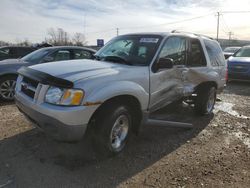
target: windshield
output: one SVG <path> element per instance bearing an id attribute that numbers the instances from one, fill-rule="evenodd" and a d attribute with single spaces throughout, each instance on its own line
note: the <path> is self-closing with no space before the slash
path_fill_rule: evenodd
<path id="1" fill-rule="evenodd" d="M 27 61 L 25 62 L 35 63 L 39 63 L 47 54 L 48 56 L 49 51 L 50 52 L 52 51 L 49 49 L 39 49 L 41 50 L 37 50 L 23 57 L 22 60 Z"/>
<path id="2" fill-rule="evenodd" d="M 244 47 L 242 48 L 237 52 L 233 55 L 236 57 L 250 57 L 250 48 L 249 47 L 245 48 Z"/>
<path id="3" fill-rule="evenodd" d="M 144 66 L 149 65 L 157 50 L 162 39 L 162 37 L 158 35 L 127 35 L 125 36 L 121 36 L 114 39 L 110 41 L 107 45 L 97 52 L 95 56 L 98 60 L 109 61 L 118 63 L 122 63 L 130 65 L 135 65 Z"/>
<path id="4" fill-rule="evenodd" d="M 241 48 L 239 47 L 228 47 L 224 49 L 224 52 L 234 53 L 235 52 Z"/>

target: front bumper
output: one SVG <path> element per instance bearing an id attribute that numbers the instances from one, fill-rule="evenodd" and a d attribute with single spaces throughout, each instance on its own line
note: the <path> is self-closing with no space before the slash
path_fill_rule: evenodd
<path id="1" fill-rule="evenodd" d="M 67 107 L 57 106 L 46 104 L 37 104 L 32 101 L 30 101 L 24 97 L 19 94 L 17 94 L 15 98 L 16 104 L 20 111 L 33 123 L 43 130 L 49 135 L 58 140 L 65 141 L 77 141 L 82 139 L 86 131 L 88 123 L 91 117 L 95 110 L 94 108 L 81 106 L 82 107 Z"/>

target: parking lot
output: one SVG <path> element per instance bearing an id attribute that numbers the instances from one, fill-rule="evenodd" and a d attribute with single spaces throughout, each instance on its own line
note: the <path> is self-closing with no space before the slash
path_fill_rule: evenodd
<path id="1" fill-rule="evenodd" d="M 21 114 L 14 105 L 1 102 L 0 107 L 0 187 L 115 187 L 220 187 L 248 187 L 250 183 L 250 119 L 250 88 L 249 83 L 231 82 L 223 94 L 219 95 L 217 104 L 213 115 L 201 117 L 193 115 L 191 107 L 180 105 L 167 109 L 158 112 L 157 117 L 194 123 L 194 129 L 189 130 L 150 126 L 144 127 L 138 137 L 133 137 L 125 151 L 113 158 L 103 159 L 93 153 L 87 137 L 81 143 L 59 143 L 50 139 L 40 131 L 32 126 Z"/>

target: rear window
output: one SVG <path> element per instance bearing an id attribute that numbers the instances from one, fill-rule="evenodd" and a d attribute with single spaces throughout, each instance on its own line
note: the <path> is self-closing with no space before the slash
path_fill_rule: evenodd
<path id="1" fill-rule="evenodd" d="M 80 49 L 77 49 L 73 50 L 73 59 L 91 59 L 92 58 L 92 54 L 88 51 Z"/>
<path id="2" fill-rule="evenodd" d="M 221 48 L 218 43 L 210 40 L 205 40 L 205 45 L 210 61 L 212 66 L 225 66 L 225 59 Z"/>
<path id="3" fill-rule="evenodd" d="M 190 51 L 188 63 L 188 66 L 195 67 L 199 67 L 208 65 L 207 64 L 207 63 L 205 59 L 204 53 L 200 42 L 198 39 L 191 39 L 190 44 Z"/>

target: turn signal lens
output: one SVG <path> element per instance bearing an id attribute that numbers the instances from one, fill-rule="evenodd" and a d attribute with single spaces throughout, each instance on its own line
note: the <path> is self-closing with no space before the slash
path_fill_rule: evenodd
<path id="1" fill-rule="evenodd" d="M 64 105 L 75 105 L 73 106 L 80 105 L 82 101 L 82 100 L 84 97 L 84 92 L 81 90 L 67 89 L 67 91 L 66 89 L 62 98 L 61 104 Z"/>

